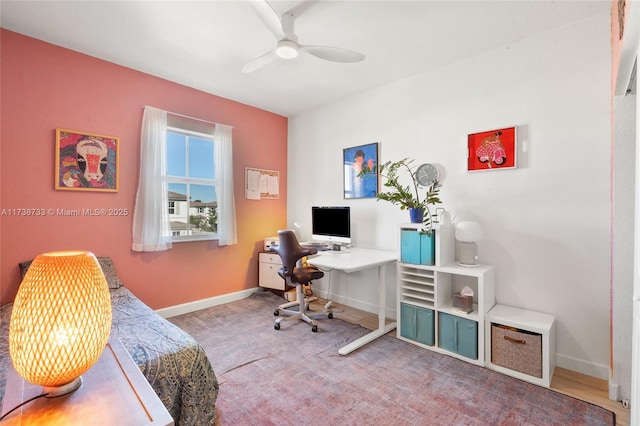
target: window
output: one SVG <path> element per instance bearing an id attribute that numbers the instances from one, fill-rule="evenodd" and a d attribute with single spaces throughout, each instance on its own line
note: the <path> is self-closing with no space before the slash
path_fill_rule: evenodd
<path id="1" fill-rule="evenodd" d="M 216 239 L 218 223 L 216 181 L 215 177 L 214 148 L 215 142 L 212 135 L 195 131 L 183 127 L 172 126 L 167 128 L 166 144 L 168 199 L 168 208 L 172 238 L 173 242 L 209 239 Z"/>
<path id="2" fill-rule="evenodd" d="M 224 124 L 210 122 L 173 113 L 145 105 L 141 129 L 141 139 L 140 174 L 133 217 L 132 234 L 132 251 L 147 252 L 169 250 L 172 246 L 172 242 L 215 239 L 220 246 L 237 244 L 237 232 L 234 197 L 232 127 Z"/>

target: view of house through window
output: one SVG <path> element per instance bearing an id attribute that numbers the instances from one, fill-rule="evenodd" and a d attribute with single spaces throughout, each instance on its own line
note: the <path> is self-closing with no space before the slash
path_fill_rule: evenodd
<path id="1" fill-rule="evenodd" d="M 167 133 L 167 157 L 168 209 L 171 231 L 174 241 L 198 239 L 215 239 L 217 235 L 218 218 L 215 174 L 214 163 L 214 140 L 212 136 L 182 129 L 170 127 Z"/>

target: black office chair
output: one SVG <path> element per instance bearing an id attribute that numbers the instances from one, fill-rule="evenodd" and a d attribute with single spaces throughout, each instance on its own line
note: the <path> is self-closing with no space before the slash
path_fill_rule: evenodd
<path id="1" fill-rule="evenodd" d="M 296 302 L 291 302 L 281 305 L 274 311 L 274 315 L 279 316 L 281 312 L 289 316 L 275 319 L 274 329 L 279 330 L 281 321 L 288 321 L 296 319 L 300 319 L 310 324 L 313 332 L 317 332 L 317 322 L 305 314 L 310 302 L 318 299 L 316 298 L 305 297 L 303 287 L 306 284 L 310 284 L 313 279 L 318 279 L 323 277 L 324 273 L 314 266 L 302 264 L 301 259 L 306 256 L 318 253 L 316 248 L 301 246 L 292 230 L 278 230 L 279 241 L 278 248 L 272 248 L 272 250 L 278 253 L 282 261 L 282 268 L 279 269 L 278 274 L 284 279 L 287 286 L 296 287 L 296 292 L 297 298 Z M 317 314 L 322 315 L 326 314 L 330 319 L 334 317 L 331 308 L 331 301 L 324 306 L 324 311 Z M 295 311 L 286 309 L 297 305 L 299 308 Z"/>

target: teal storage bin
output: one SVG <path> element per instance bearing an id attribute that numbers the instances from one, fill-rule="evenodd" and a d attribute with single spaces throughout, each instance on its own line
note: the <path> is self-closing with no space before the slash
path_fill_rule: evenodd
<path id="1" fill-rule="evenodd" d="M 401 261 L 404 263 L 416 264 L 420 264 L 420 258 L 421 254 L 420 247 L 420 240 L 418 232 L 416 230 L 408 229 L 401 229 Z"/>
<path id="2" fill-rule="evenodd" d="M 435 264 L 435 232 L 433 232 L 429 235 L 420 235 L 419 231 L 415 229 L 401 229 L 401 262 L 405 263 L 427 265 L 431 266 Z"/>
<path id="3" fill-rule="evenodd" d="M 401 311 L 400 332 L 401 336 L 433 347 L 435 343 L 434 311 L 430 309 L 420 307 L 404 303 L 401 303 Z"/>
<path id="4" fill-rule="evenodd" d="M 427 265 L 435 265 L 435 230 L 429 235 L 420 235 L 420 264 Z"/>
<path id="5" fill-rule="evenodd" d="M 438 346 L 443 349 L 450 351 L 474 360 L 478 360 L 478 323 L 475 321 L 440 312 L 438 314 Z"/>

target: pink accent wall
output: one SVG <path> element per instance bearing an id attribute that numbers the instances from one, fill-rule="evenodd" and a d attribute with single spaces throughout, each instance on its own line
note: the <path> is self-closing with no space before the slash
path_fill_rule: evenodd
<path id="1" fill-rule="evenodd" d="M 0 120 L 0 237 L 0 304 L 12 301 L 19 285 L 18 263 L 52 250 L 82 249 L 113 258 L 119 275 L 127 287 L 152 308 L 156 309 L 243 290 L 257 286 L 258 274 L 257 252 L 262 248 L 262 240 L 286 225 L 287 144 L 287 118 L 46 43 L 6 30 L 0 30 L 1 49 L 0 54 L 1 103 Z M 131 229 L 139 165 L 139 137 L 144 104 L 175 112 L 233 126 L 235 195 L 238 226 L 238 245 L 218 247 L 217 242 L 178 243 L 170 251 L 151 253 L 131 252 Z M 120 137 L 120 190 L 116 193 L 54 191 L 54 153 L 56 128 L 61 128 Z M 248 166 L 280 171 L 280 200 L 254 201 L 244 199 L 244 169 Z M 113 216 L 93 217 L 51 215 L 27 216 L 14 214 L 14 209 L 114 209 L 128 209 L 129 215 L 122 217 Z"/>

